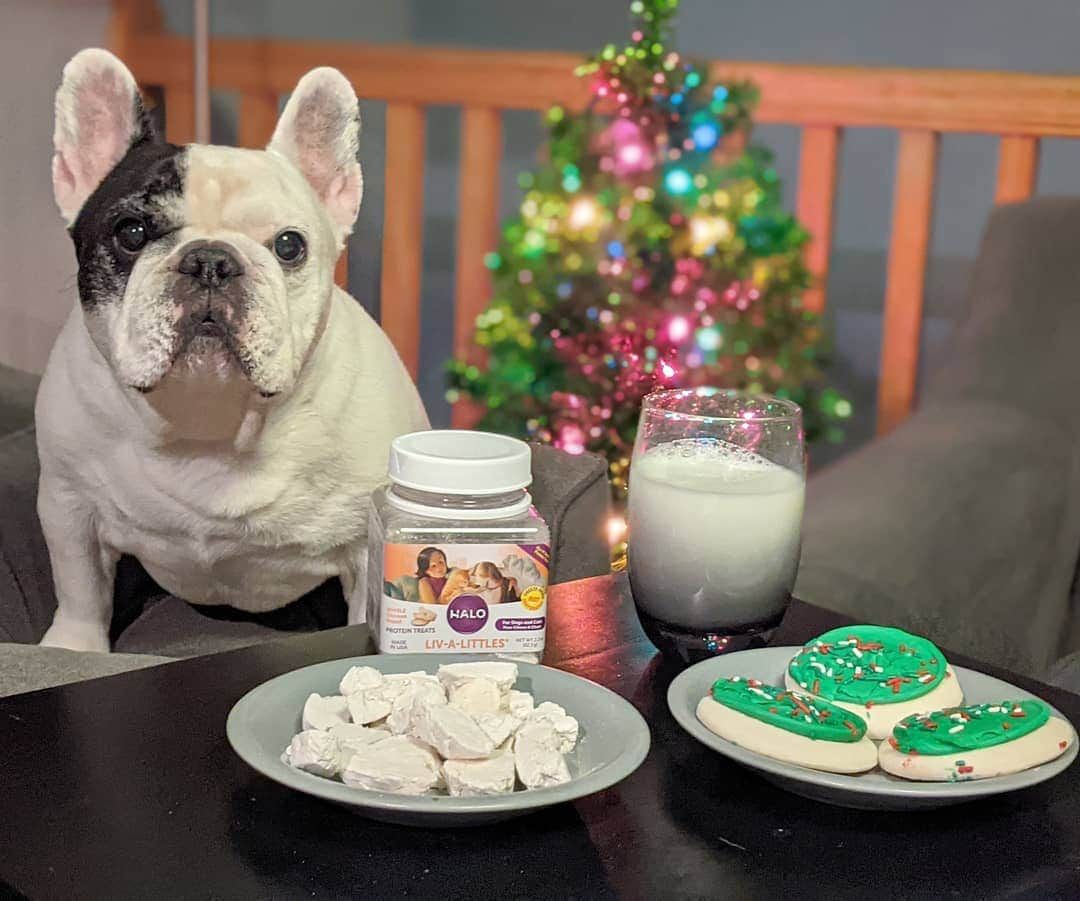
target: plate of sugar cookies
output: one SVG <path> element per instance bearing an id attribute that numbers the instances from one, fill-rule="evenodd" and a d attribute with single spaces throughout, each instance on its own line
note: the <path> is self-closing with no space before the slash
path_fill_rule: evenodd
<path id="1" fill-rule="evenodd" d="M 677 722 L 697 740 L 794 794 L 841 806 L 879 810 L 913 810 L 935 808 L 1024 788 L 1052 778 L 1071 764 L 1077 756 L 1077 735 L 1071 723 L 1056 708 L 1015 685 L 977 671 L 950 664 L 932 641 L 895 628 L 855 624 L 828 631 L 800 647 L 772 647 L 739 652 L 706 660 L 682 672 L 669 686 L 668 705 Z"/>
<path id="2" fill-rule="evenodd" d="M 320 663 L 276 677 L 249 691 L 231 710 L 226 724 L 227 738 L 238 755 L 259 773 L 296 791 L 343 805 L 374 820 L 429 827 L 455 827 L 503 820 L 606 789 L 631 774 L 645 760 L 650 744 L 649 728 L 630 703 L 600 685 L 554 668 L 478 655 L 405 655 L 368 656 Z"/>

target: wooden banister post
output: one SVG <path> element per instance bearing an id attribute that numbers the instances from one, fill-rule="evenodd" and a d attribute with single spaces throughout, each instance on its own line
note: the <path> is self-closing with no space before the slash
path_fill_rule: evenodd
<path id="1" fill-rule="evenodd" d="M 458 201 L 457 247 L 455 269 L 455 317 L 453 350 L 455 358 L 479 364 L 483 358 L 473 340 L 475 320 L 491 298 L 491 275 L 484 263 L 484 255 L 496 246 L 498 227 L 499 171 L 502 148 L 501 114 L 499 110 L 489 107 L 466 107 L 463 113 Z M 474 424 L 480 412 L 476 406 L 461 400 L 453 408 L 454 427 L 464 428 Z"/>
<path id="2" fill-rule="evenodd" d="M 134 41 L 141 35 L 162 33 L 162 16 L 158 3 L 147 0 L 112 0 L 112 8 L 107 30 L 106 44 L 109 50 L 115 54 L 125 62 Z"/>
<path id="3" fill-rule="evenodd" d="M 878 435 L 888 433 L 909 414 L 914 402 L 918 371 L 925 275 L 930 241 L 934 186 L 939 137 L 936 133 L 922 130 L 906 130 L 901 132 L 897 162 L 883 323 L 881 366 L 878 390 Z"/>
<path id="4" fill-rule="evenodd" d="M 806 126 L 802 131 L 798 178 L 797 217 L 810 233 L 810 240 L 804 250 L 805 263 L 815 281 L 812 287 L 803 294 L 803 305 L 805 309 L 821 314 L 825 307 L 828 273 L 832 243 L 838 161 L 842 130 L 836 126 Z"/>
<path id="5" fill-rule="evenodd" d="M 278 117 L 278 95 L 270 91 L 246 91 L 241 93 L 237 125 L 237 140 L 240 147 L 260 149 L 265 147 L 272 136 Z"/>
<path id="6" fill-rule="evenodd" d="M 1036 186 L 1039 152 L 1039 141 L 1036 137 L 1007 135 L 1000 138 L 995 203 L 1000 204 L 1025 200 L 1033 194 Z"/>
<path id="7" fill-rule="evenodd" d="M 421 105 L 413 103 L 391 103 L 386 110 L 386 146 L 385 205 L 382 244 L 382 265 L 380 295 L 381 323 L 414 379 L 418 372 L 420 340 L 424 160 L 425 152 L 425 111 Z"/>
<path id="8" fill-rule="evenodd" d="M 164 88 L 166 141 L 175 144 L 184 145 L 194 141 L 195 121 L 194 91 L 190 85 L 167 84 Z"/>

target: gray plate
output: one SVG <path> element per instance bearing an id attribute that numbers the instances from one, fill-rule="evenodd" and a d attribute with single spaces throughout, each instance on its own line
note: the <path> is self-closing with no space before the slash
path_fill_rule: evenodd
<path id="1" fill-rule="evenodd" d="M 301 792 L 347 806 L 362 815 L 389 822 L 434 827 L 454 827 L 506 819 L 603 790 L 630 775 L 644 760 L 650 745 L 650 734 L 643 717 L 627 702 L 609 690 L 584 679 L 549 667 L 519 663 L 518 689 L 533 694 L 537 702 L 557 702 L 580 722 L 578 747 L 567 758 L 573 779 L 565 785 L 482 798 L 417 797 L 361 790 L 288 767 L 279 757 L 301 725 L 302 707 L 309 694 L 337 695 L 340 679 L 351 666 L 371 666 L 387 674 L 423 670 L 434 673 L 440 663 L 473 662 L 486 658 L 475 655 L 385 655 L 336 660 L 307 667 L 273 678 L 244 695 L 231 710 L 226 725 L 228 740 L 238 755 L 254 769 L 273 780 Z"/>
<path id="2" fill-rule="evenodd" d="M 738 652 L 704 661 L 682 672 L 669 686 L 668 705 L 678 723 L 698 741 L 760 774 L 763 778 L 792 793 L 839 806 L 877 810 L 913 810 L 940 807 L 1028 787 L 1052 778 L 1071 764 L 1078 754 L 1075 741 L 1063 755 L 1048 763 L 1019 773 L 988 779 L 954 783 L 913 782 L 894 777 L 878 769 L 859 775 L 832 774 L 789 764 L 743 748 L 709 731 L 696 717 L 696 706 L 717 679 L 737 675 L 781 686 L 786 666 L 799 647 L 775 647 Z M 1001 680 L 957 665 L 952 667 L 964 693 L 964 703 L 972 704 L 1035 698 L 1030 693 Z M 1066 720 L 1063 714 L 1051 707 L 1052 714 Z"/>

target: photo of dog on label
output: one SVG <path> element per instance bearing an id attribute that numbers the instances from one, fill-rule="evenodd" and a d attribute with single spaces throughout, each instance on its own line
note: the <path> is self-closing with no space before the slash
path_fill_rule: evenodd
<path id="1" fill-rule="evenodd" d="M 339 578 L 351 623 L 365 616 L 367 522 L 370 494 L 385 476 L 390 442 L 398 435 L 428 428 L 427 415 L 409 374 L 387 336 L 357 301 L 334 284 L 335 265 L 358 215 L 364 184 L 357 156 L 360 119 L 356 94 L 344 76 L 332 68 L 315 69 L 299 79 L 264 150 L 164 142 L 155 132 L 133 77 L 118 58 L 101 49 L 81 51 L 66 65 L 56 97 L 53 172 L 55 199 L 75 245 L 79 299 L 54 346 L 37 398 L 36 423 L 41 470 L 38 506 L 54 577 L 58 608 L 41 644 L 81 650 L 109 651 L 116 567 L 121 555 L 132 555 L 162 589 L 190 603 L 259 614 L 285 607 L 329 579 Z"/>

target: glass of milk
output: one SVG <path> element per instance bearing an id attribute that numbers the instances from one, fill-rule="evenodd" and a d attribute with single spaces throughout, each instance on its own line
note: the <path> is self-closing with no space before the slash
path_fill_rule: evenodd
<path id="1" fill-rule="evenodd" d="M 764 644 L 778 625 L 789 602 L 799 560 L 805 485 L 805 453 L 801 411 L 797 404 L 773 397 L 715 388 L 656 391 L 644 400 L 629 475 L 629 574 L 634 599 L 645 633 L 664 653 L 687 661 Z"/>

